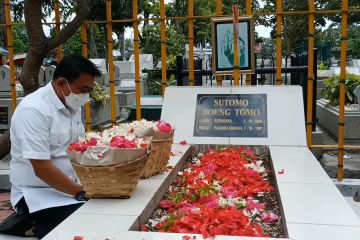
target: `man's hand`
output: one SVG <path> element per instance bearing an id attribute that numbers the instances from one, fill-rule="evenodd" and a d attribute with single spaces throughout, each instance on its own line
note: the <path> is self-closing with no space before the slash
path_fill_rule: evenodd
<path id="1" fill-rule="evenodd" d="M 30 160 L 30 161 L 32 165 L 36 176 L 46 183 L 51 187 L 57 190 L 68 194 L 74 196 L 78 193 L 82 191 L 82 186 L 78 184 L 73 181 L 67 176 L 57 167 L 49 160 Z"/>

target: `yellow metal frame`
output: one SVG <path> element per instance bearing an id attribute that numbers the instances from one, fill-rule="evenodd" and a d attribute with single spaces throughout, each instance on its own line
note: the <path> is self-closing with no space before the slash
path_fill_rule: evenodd
<path id="1" fill-rule="evenodd" d="M 308 76 L 307 89 L 308 93 L 313 93 L 313 86 L 314 74 L 313 70 L 314 64 L 314 45 L 315 23 L 315 5 L 314 0 L 309 0 L 309 12 L 311 12 L 309 15 L 309 28 L 308 49 Z M 313 125 L 312 120 L 312 104 L 307 104 L 307 120 L 306 118 L 307 142 L 309 146 L 312 142 L 312 129 Z M 307 94 L 307 103 L 312 103 L 313 99 L 313 94 Z"/>
<path id="2" fill-rule="evenodd" d="M 86 58 L 87 58 L 88 53 L 87 48 L 87 34 L 86 25 L 87 24 L 83 23 L 81 29 L 82 48 L 82 56 Z M 85 106 L 85 127 L 86 131 L 91 131 L 91 117 L 90 104 L 88 101 Z"/>
<path id="3" fill-rule="evenodd" d="M 337 176 L 338 180 L 343 181 L 343 166 L 344 144 L 344 130 L 345 118 L 344 114 L 345 108 L 344 110 L 345 102 L 345 91 L 346 69 L 346 57 L 347 51 L 346 53 L 347 43 L 346 39 L 347 37 L 347 26 L 348 4 L 348 0 L 342 0 L 342 11 L 341 34 L 341 57 L 340 61 L 341 65 L 340 80 L 340 89 L 339 116 L 338 139 L 338 167 Z"/>
<path id="4" fill-rule="evenodd" d="M 193 20 L 193 15 L 194 17 L 193 10 L 193 0 L 189 0 L 188 3 L 188 28 L 189 52 L 189 84 L 190 86 L 194 86 L 194 39 Z"/>
<path id="5" fill-rule="evenodd" d="M 134 38 L 134 42 L 135 62 L 135 71 L 136 101 L 136 116 L 137 120 L 141 120 L 141 108 L 140 79 L 140 72 L 139 74 L 140 69 L 139 58 L 139 37 L 138 26 L 139 22 L 138 15 L 138 7 L 137 0 L 133 0 L 133 18 Z"/>
<path id="6" fill-rule="evenodd" d="M 234 42 L 233 40 L 234 56 L 234 68 L 233 72 L 234 78 L 234 84 L 235 86 L 239 86 L 240 74 L 239 68 L 240 64 L 239 57 L 237 49 L 238 49 L 238 29 L 237 31 L 238 17 L 239 13 L 238 12 L 238 4 L 234 4 L 233 7 L 233 35 Z M 215 58 L 214 57 L 213 62 L 215 62 Z M 215 56 L 217 55 L 212 55 Z"/>
<path id="7" fill-rule="evenodd" d="M 111 0 L 106 0 L 106 13 L 108 22 L 107 25 L 107 45 L 108 49 L 107 49 L 109 77 L 110 93 L 111 114 L 111 121 L 112 125 L 116 125 L 116 109 L 115 94 L 114 73 L 114 67 L 113 50 L 113 46 L 112 33 L 113 35 L 112 27 L 111 18 L 112 20 L 111 11 Z"/>
<path id="8" fill-rule="evenodd" d="M 165 4 L 164 0 L 160 0 L 160 7 L 161 27 L 161 46 L 162 72 L 162 94 L 164 97 L 165 91 L 165 89 L 167 85 L 167 75 L 166 56 L 166 34 L 165 15 Z"/>
<path id="9" fill-rule="evenodd" d="M 288 15 L 308 15 L 310 11 L 286 11 L 281 13 L 283 16 Z M 336 14 L 341 13 L 341 10 L 324 10 L 316 9 L 316 14 Z M 251 14 L 254 16 L 275 15 L 278 13 L 276 12 L 260 12 L 258 11 Z M 196 19 L 209 19 L 219 16 L 217 15 L 208 15 L 206 16 L 194 16 L 191 18 Z M 97 24 L 105 24 L 108 22 L 105 20 L 94 20 L 92 21 L 88 20 L 84 22 L 88 24 L 90 23 Z M 138 19 L 139 22 L 144 21 L 161 21 L 161 18 L 157 18 L 156 17 L 152 18 L 144 18 Z M 189 18 L 185 16 L 177 16 L 175 17 L 166 17 L 166 20 L 176 20 L 174 19 L 186 20 Z M 115 23 L 120 23 L 133 22 L 133 20 L 131 19 L 123 19 L 119 20 L 113 20 L 110 22 Z M 360 13 L 360 9 L 350 8 L 349 7 L 348 12 L 349 13 Z M 9 25 L 25 25 L 25 23 L 23 22 L 13 22 Z M 8 24 L 4 23 L 0 23 L 0 26 L 5 26 Z M 47 24 L 56 24 L 56 22 L 47 22 Z M 233 17 L 230 15 L 222 15 L 225 17 Z M 65 24 L 68 22 L 60 22 L 60 24 Z"/>
<path id="10" fill-rule="evenodd" d="M 55 16 L 56 28 L 56 35 L 60 35 L 60 30 L 61 32 L 60 25 L 61 24 L 60 17 L 60 11 L 59 0 L 55 0 L 54 3 Z M 63 56 L 62 49 L 62 45 L 60 45 L 56 48 L 57 54 L 57 61 L 60 62 L 62 60 Z"/>
<path id="11" fill-rule="evenodd" d="M 251 0 L 246 0 L 246 15 L 251 15 L 252 13 L 252 5 Z M 251 85 L 251 76 L 250 74 L 246 74 L 246 85 Z M 253 60 L 256 61 L 256 59 Z M 255 56 L 254 57 L 255 59 Z"/>
<path id="12" fill-rule="evenodd" d="M 12 29 L 10 11 L 10 2 L 9 0 L 5 0 L 6 23 L 7 38 L 8 48 L 9 64 L 10 70 L 10 84 L 11 88 L 12 104 L 12 111 L 15 111 L 17 104 L 15 82 L 15 72 L 14 57 L 13 44 L 12 33 Z"/>
<path id="13" fill-rule="evenodd" d="M 283 0 L 277 0 L 276 12 L 266 12 L 258 11 L 252 12 L 251 8 L 252 0 L 246 0 L 246 14 L 252 16 L 275 15 L 277 24 L 276 33 L 276 43 L 277 47 L 276 52 L 276 58 L 279 59 L 276 64 L 276 85 L 282 84 L 281 76 L 282 36 L 282 26 L 283 16 L 288 15 L 308 15 L 309 19 L 308 58 L 309 67 L 308 74 L 308 97 L 307 102 L 311 103 L 313 99 L 312 90 L 314 74 L 312 70 L 314 65 L 313 57 L 314 37 L 314 30 L 315 14 L 341 14 L 342 18 L 341 29 L 341 54 L 340 99 L 339 112 L 338 145 L 317 145 L 312 143 L 312 105 L 308 104 L 307 108 L 307 143 L 309 148 L 319 148 L 338 149 L 338 179 L 343 180 L 343 157 L 344 149 L 360 149 L 360 146 L 348 145 L 344 145 L 344 124 L 345 118 L 344 114 L 345 96 L 345 78 L 347 34 L 347 18 L 349 13 L 360 13 L 360 9 L 352 8 L 348 9 L 348 0 L 342 0 L 342 8 L 337 10 L 323 10 L 315 9 L 314 0 L 309 0 L 309 11 L 283 11 Z M 111 0 L 106 0 L 106 20 L 92 21 L 85 21 L 82 27 L 82 55 L 87 58 L 86 24 L 90 23 L 105 24 L 107 25 L 109 75 L 110 79 L 111 117 L 112 124 L 116 124 L 116 104 L 115 100 L 114 71 L 112 51 L 113 46 L 112 39 L 112 23 L 133 22 L 134 32 L 135 70 L 136 92 L 136 116 L 139 121 L 141 117 L 140 85 L 139 46 L 139 37 L 138 26 L 140 21 L 161 21 L 161 43 L 162 71 L 162 93 L 164 94 L 166 83 L 166 32 L 165 19 L 172 20 L 179 19 L 188 21 L 189 41 L 189 59 L 194 59 L 194 54 L 193 50 L 194 42 L 194 19 L 211 19 L 222 15 L 222 0 L 216 0 L 216 16 L 194 16 L 193 0 L 188 0 L 188 16 L 166 17 L 164 0 L 160 0 L 160 18 L 148 18 L 138 19 L 138 11 L 137 0 L 133 0 L 133 19 L 113 20 L 111 16 Z M 11 22 L 10 11 L 10 0 L 4 0 L 6 19 L 6 23 L 0 23 L 0 26 L 6 26 L 7 36 L 7 43 L 9 55 L 11 95 L 12 97 L 12 110 L 15 111 L 16 105 L 15 74 L 14 56 L 12 34 L 11 28 L 15 25 L 24 25 L 24 23 Z M 56 24 L 56 34 L 60 34 L 60 26 L 67 23 L 60 21 L 59 0 L 55 0 L 55 21 L 47 24 Z M 189 85 L 194 86 L 194 66 L 193 61 L 189 61 Z M 86 129 L 91 130 L 90 106 L 87 104 L 85 109 L 86 115 Z M 61 61 L 62 57 L 61 45 L 57 49 L 57 59 Z M 222 76 L 216 76 L 217 86 L 222 85 Z M 250 75 L 246 74 L 246 84 L 250 85 Z M 235 69 L 235 79 L 238 74 Z M 237 79 L 234 84 L 239 84 Z M 222 16 L 224 17 L 233 17 L 231 16 Z"/>

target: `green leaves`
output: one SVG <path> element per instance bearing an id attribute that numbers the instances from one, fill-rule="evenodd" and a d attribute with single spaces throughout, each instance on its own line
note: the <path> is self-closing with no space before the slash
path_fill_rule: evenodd
<path id="1" fill-rule="evenodd" d="M 159 61 L 161 56 L 161 42 L 159 41 L 161 38 L 160 27 L 160 23 L 156 23 L 151 25 L 150 24 L 143 28 L 142 32 L 141 43 L 141 52 L 149 54 L 153 54 L 154 58 L 154 62 Z M 182 55 L 184 50 L 185 41 L 185 37 L 181 34 L 176 31 L 175 27 L 171 25 L 172 26 L 167 26 L 166 31 L 166 52 L 168 56 Z"/>
<path id="2" fill-rule="evenodd" d="M 95 81 L 94 89 L 90 92 L 90 96 L 91 100 L 95 102 L 99 102 L 103 104 L 105 107 L 106 103 L 107 93 L 105 89 L 97 83 Z"/>
<path id="3" fill-rule="evenodd" d="M 339 77 L 338 75 L 333 77 L 322 80 L 326 87 L 325 88 L 321 90 L 321 94 L 325 99 L 329 100 L 329 104 L 335 106 L 339 105 L 340 85 L 340 75 Z M 353 74 L 346 73 L 345 88 L 345 104 L 350 104 L 354 103 L 359 102 L 360 99 L 356 99 L 356 97 L 353 92 L 356 88 L 356 87 L 360 85 L 360 76 Z"/>

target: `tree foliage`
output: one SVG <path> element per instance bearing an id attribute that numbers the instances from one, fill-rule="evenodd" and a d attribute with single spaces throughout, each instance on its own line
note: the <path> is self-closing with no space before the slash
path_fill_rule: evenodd
<path id="1" fill-rule="evenodd" d="M 342 1 L 328 0 L 320 0 L 318 1 L 322 4 L 321 7 L 322 9 L 331 10 L 340 10 L 342 6 Z M 359 24 L 360 20 L 360 14 L 357 12 L 349 12 L 348 15 L 348 24 L 350 25 L 355 24 Z M 327 18 L 331 21 L 335 22 L 336 23 L 341 23 L 341 13 L 337 13 L 339 14 L 335 14 L 327 15 Z M 348 2 L 349 8 L 354 9 L 360 9 L 360 1 L 358 0 L 349 0 Z"/>
<path id="2" fill-rule="evenodd" d="M 297 45 L 307 41 L 308 37 L 308 31 L 309 27 L 308 22 L 308 15 L 284 15 L 283 20 L 283 36 L 284 52 L 292 52 Z M 308 1 L 304 1 L 300 2 L 297 0 L 288 0 L 283 2 L 283 11 L 308 11 L 309 8 Z M 271 35 L 272 38 L 276 38 L 276 16 L 274 15 L 261 16 L 261 23 L 266 26 L 272 28 Z M 264 0 L 264 9 L 261 11 L 268 12 L 276 12 L 276 0 Z M 321 15 L 316 15 L 316 23 L 315 27 L 318 29 L 326 24 L 325 18 Z M 318 9 L 319 7 L 320 9 L 323 5 L 322 1 L 326 0 L 321 0 L 316 1 Z"/>
<path id="3" fill-rule="evenodd" d="M 205 41 L 211 41 L 211 29 L 210 18 L 199 19 L 194 19 L 194 39 L 195 43 L 202 44 L 204 45 Z M 216 16 L 217 0 L 210 0 L 206 1 L 202 0 L 194 0 L 194 16 Z M 175 0 L 167 5 L 166 11 L 166 15 L 171 17 L 182 16 L 188 16 L 188 1 L 184 0 Z M 181 20 L 176 20 L 168 22 L 170 25 L 174 25 L 177 31 L 187 37 L 188 37 L 188 22 Z M 222 0 L 222 15 L 232 15 L 233 0 Z M 239 5 L 239 11 L 241 14 L 245 14 L 245 6 L 246 8 L 245 0 L 240 0 Z M 258 0 L 254 0 L 252 3 L 253 10 L 259 8 L 259 4 Z"/>
<path id="4" fill-rule="evenodd" d="M 160 23 L 156 23 L 154 24 L 150 24 L 143 28 L 142 35 L 140 40 L 141 50 L 144 53 L 148 54 L 152 54 L 156 63 L 161 57 L 161 44 L 159 40 L 161 38 L 160 31 Z M 166 30 L 166 48 L 167 56 L 180 55 L 184 54 L 185 37 L 181 34 L 177 32 L 175 26 L 168 26 Z"/>
<path id="5" fill-rule="evenodd" d="M 28 50 L 28 38 L 25 26 L 23 25 L 16 25 L 12 27 L 13 42 L 14 52 L 15 54 L 20 53 L 26 53 Z"/>
<path id="6" fill-rule="evenodd" d="M 331 44 L 332 47 L 340 47 L 341 32 L 339 27 L 338 24 L 334 23 L 335 24 L 332 24 L 326 29 L 320 32 L 316 35 L 317 42 L 323 44 L 327 44 L 327 43 Z M 351 57 L 354 58 L 360 58 L 360 25 L 353 24 L 348 27 L 348 32 L 347 37 L 348 35 L 347 47 L 352 50 L 351 51 Z"/>

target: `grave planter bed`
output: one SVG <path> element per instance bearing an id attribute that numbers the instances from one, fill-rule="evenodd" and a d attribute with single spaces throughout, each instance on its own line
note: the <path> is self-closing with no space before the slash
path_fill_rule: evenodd
<path id="1" fill-rule="evenodd" d="M 334 106 L 328 105 L 329 101 L 325 99 L 321 99 L 317 101 L 317 115 L 319 124 L 332 134 L 333 136 L 338 137 L 338 132 L 339 110 L 339 106 Z M 349 140 L 358 141 L 360 140 L 360 134 L 359 130 L 360 122 L 360 110 L 356 107 L 348 104 L 345 108 L 345 123 L 344 132 L 345 140 Z"/>
<path id="2" fill-rule="evenodd" d="M 192 153 L 185 163 L 183 170 L 178 172 L 174 180 L 167 190 L 151 215 L 141 226 L 141 231 L 151 231 L 202 234 L 204 238 L 222 235 L 264 237 L 288 237 L 283 211 L 275 180 L 270 155 L 267 147 L 244 147 L 230 146 L 198 145 L 193 147 Z"/>

